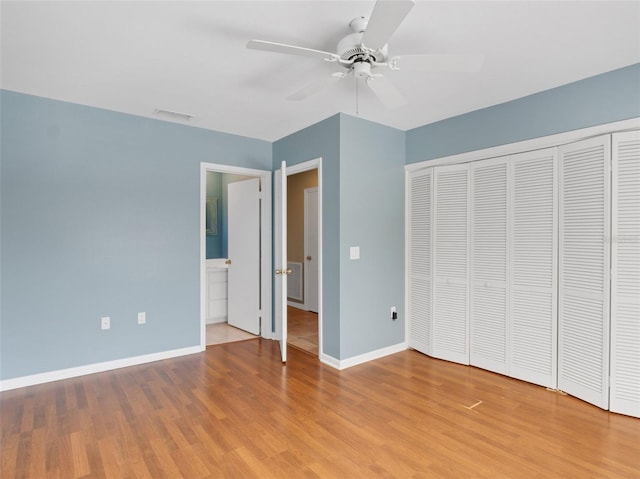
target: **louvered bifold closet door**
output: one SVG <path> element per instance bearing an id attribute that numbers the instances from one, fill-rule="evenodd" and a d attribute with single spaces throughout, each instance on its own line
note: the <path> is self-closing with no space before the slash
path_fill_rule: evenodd
<path id="1" fill-rule="evenodd" d="M 433 356 L 443 359 L 469 365 L 468 330 L 468 193 L 468 165 L 455 165 L 434 168 L 434 251 L 433 256 L 434 268 L 433 305 Z"/>
<path id="2" fill-rule="evenodd" d="M 507 185 L 508 179 L 506 158 L 474 162 L 470 165 L 471 200 L 470 299 L 469 317 L 470 323 L 470 364 L 502 374 L 507 374 L 507 240 L 508 236 Z"/>
<path id="3" fill-rule="evenodd" d="M 559 389 L 607 410 L 609 401 L 608 387 L 609 381 L 609 322 L 610 214 L 610 136 L 605 136 L 560 147 L 559 220 L 559 332 L 558 385 Z"/>
<path id="4" fill-rule="evenodd" d="M 612 244 L 611 343 L 610 410 L 620 413 L 640 417 L 640 131 L 613 134 L 612 181 L 612 219 L 613 239 Z"/>
<path id="5" fill-rule="evenodd" d="M 409 279 L 408 293 L 409 347 L 430 355 L 432 340 L 432 282 L 431 278 L 432 270 L 432 189 L 433 173 L 432 168 L 428 170 L 412 173 L 409 179 L 408 192 L 408 207 L 409 215 L 408 222 L 409 236 L 407 266 Z"/>
<path id="6" fill-rule="evenodd" d="M 509 376 L 547 387 L 556 388 L 557 382 L 557 149 L 551 148 L 511 156 L 510 162 L 510 212 L 511 226 L 510 230 L 509 313 Z"/>

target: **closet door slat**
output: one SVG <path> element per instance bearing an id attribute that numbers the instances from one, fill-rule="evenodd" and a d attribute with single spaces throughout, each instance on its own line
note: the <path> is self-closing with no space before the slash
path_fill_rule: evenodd
<path id="1" fill-rule="evenodd" d="M 431 256 L 432 246 L 432 185 L 433 173 L 431 169 L 413 174 L 409 177 L 408 216 L 408 274 L 408 293 L 409 347 L 429 355 L 432 353 L 432 260 Z"/>
<path id="2" fill-rule="evenodd" d="M 612 243 L 611 314 L 611 349 L 610 410 L 640 418 L 640 131 L 613 134 L 612 149 L 612 219 L 613 239 Z"/>
<path id="3" fill-rule="evenodd" d="M 568 393 L 607 410 L 609 403 L 609 340 L 610 198 L 610 135 L 570 144 L 559 148 L 560 160 L 560 187 L 559 290 L 558 387 Z"/>
<path id="4" fill-rule="evenodd" d="M 510 162 L 510 270 L 509 372 L 510 376 L 547 387 L 555 388 L 557 384 L 557 156 L 555 148 L 512 155 Z"/>
<path id="5" fill-rule="evenodd" d="M 473 162 L 470 167 L 471 193 L 471 246 L 470 323 L 470 364 L 502 374 L 507 374 L 507 237 L 508 220 L 507 215 L 507 159 L 501 159 Z"/>
<path id="6" fill-rule="evenodd" d="M 469 242 L 468 165 L 454 165 L 434 168 L 434 281 L 433 288 L 433 356 L 462 364 L 469 364 L 469 354 L 468 339 L 469 335 L 468 308 L 468 248 Z"/>

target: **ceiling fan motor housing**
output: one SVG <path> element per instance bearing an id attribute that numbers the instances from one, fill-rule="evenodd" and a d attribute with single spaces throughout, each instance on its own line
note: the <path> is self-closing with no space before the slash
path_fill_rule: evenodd
<path id="1" fill-rule="evenodd" d="M 358 17 L 351 21 L 349 25 L 354 32 L 346 36 L 340 40 L 337 46 L 337 53 L 341 59 L 351 62 L 365 62 L 369 63 L 372 61 L 380 63 L 386 61 L 388 49 L 387 44 L 379 50 L 372 52 L 365 50 L 362 46 L 362 38 L 368 22 L 367 17 Z M 349 69 L 351 65 L 344 65 Z"/>

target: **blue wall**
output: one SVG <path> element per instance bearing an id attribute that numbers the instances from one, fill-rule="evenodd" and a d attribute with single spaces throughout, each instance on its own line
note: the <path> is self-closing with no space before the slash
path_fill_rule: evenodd
<path id="1" fill-rule="evenodd" d="M 399 343 L 404 339 L 404 179 L 402 165 L 640 116 L 640 64 L 635 65 L 506 103 L 404 132 L 339 114 L 272 143 L 5 91 L 0 92 L 1 113 L 0 130 L 0 251 L 2 262 L 0 277 L 0 379 L 5 379 L 191 346 L 199 345 L 199 209 L 200 161 L 261 169 L 277 169 L 283 159 L 291 165 L 323 157 L 323 325 L 324 353 L 341 360 Z M 361 261 L 349 261 L 349 246 L 361 246 Z M 112 330 L 100 331 L 100 316 L 112 316 Z M 137 311 L 147 311 L 147 325 L 136 325 Z M 398 307 L 399 321 L 389 320 L 389 306 Z"/>
<path id="2" fill-rule="evenodd" d="M 273 169 L 279 169 L 282 161 L 286 161 L 288 166 L 294 165 L 322 157 L 322 205 L 323 289 L 322 307 L 323 311 L 323 352 L 337 359 L 340 358 L 340 296 L 341 292 L 340 259 L 340 139 L 340 115 L 336 115 L 277 141 L 273 145 Z"/>
<path id="3" fill-rule="evenodd" d="M 1 94 L 1 259 L 1 351 L 0 378 L 5 379 L 192 346 L 200 345 L 199 215 L 200 161 L 271 170 L 273 145 L 267 142 L 10 92 L 2 90 Z M 111 330 L 100 331 L 100 316 L 111 316 Z M 136 320 L 138 310 L 147 312 L 147 324 L 139 326 Z"/>
<path id="4" fill-rule="evenodd" d="M 346 115 L 341 115 L 340 146 L 340 297 L 341 360 L 404 342 L 404 184 L 405 132 Z M 349 250 L 351 246 L 360 246 L 360 260 L 349 260 Z M 399 320 L 391 321 L 390 306 L 397 306 Z"/>
<path id="5" fill-rule="evenodd" d="M 408 164 L 535 138 L 640 116 L 640 63 L 498 105 L 451 118 L 410 130 L 406 134 Z"/>
<path id="6" fill-rule="evenodd" d="M 342 114 L 339 114 L 275 142 L 273 151 L 274 169 L 279 168 L 283 159 L 290 166 L 322 156 L 323 284 L 323 352 L 337 359 L 345 359 L 404 342 L 404 320 L 391 321 L 390 306 L 398 307 L 401 319 L 404 300 L 404 180 L 405 136 L 404 132 Z M 361 246 L 361 260 L 349 261 L 349 246 Z"/>

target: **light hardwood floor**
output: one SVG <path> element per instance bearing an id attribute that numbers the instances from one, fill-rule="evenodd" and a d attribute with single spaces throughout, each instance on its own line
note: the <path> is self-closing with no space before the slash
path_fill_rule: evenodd
<path id="1" fill-rule="evenodd" d="M 318 333 L 318 314 L 309 311 L 305 311 L 294 307 L 288 306 L 288 330 L 287 341 L 288 345 L 309 353 L 318 358 L 319 347 L 318 346 L 319 342 Z"/>
<path id="2" fill-rule="evenodd" d="M 252 339 L 256 339 L 260 337 L 229 325 L 228 323 L 225 322 L 206 325 L 206 344 L 207 346 L 245 340 Z"/>
<path id="3" fill-rule="evenodd" d="M 406 351 L 342 371 L 323 365 L 313 356 L 289 347 L 289 362 L 282 366 L 277 342 L 260 339 L 214 346 L 199 354 L 0 393 L 0 420 L 1 478 L 248 478 L 252 477 L 311 478 L 638 478 L 640 471 L 640 420 L 602 411 L 577 399 L 478 369 L 435 360 L 414 351 Z"/>

